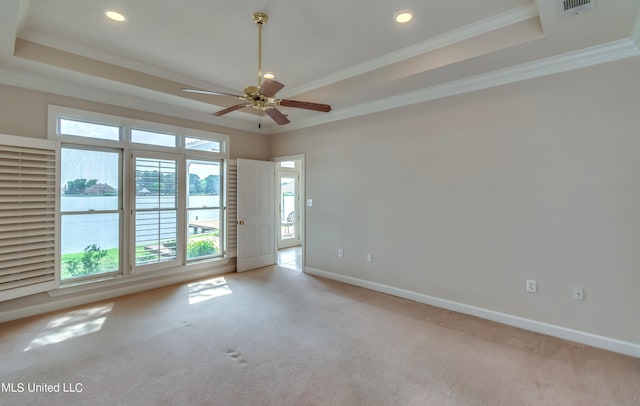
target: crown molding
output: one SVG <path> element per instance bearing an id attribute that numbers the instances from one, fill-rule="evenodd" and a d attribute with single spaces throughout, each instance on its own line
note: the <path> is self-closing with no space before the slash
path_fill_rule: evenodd
<path id="1" fill-rule="evenodd" d="M 468 25 L 416 44 L 364 62 L 300 86 L 289 89 L 283 91 L 283 97 L 290 97 L 301 94 L 339 82 L 377 69 L 382 68 L 431 51 L 449 46 L 456 43 L 538 16 L 538 9 L 533 2 L 531 4 L 510 10 Z"/>
<path id="2" fill-rule="evenodd" d="M 634 40 L 628 38 L 596 46 L 503 69 L 406 93 L 336 110 L 327 115 L 315 117 L 289 124 L 284 131 L 275 131 L 275 133 L 290 131 L 392 109 L 489 88 L 536 78 L 636 56 L 640 56 L 640 49 Z"/>

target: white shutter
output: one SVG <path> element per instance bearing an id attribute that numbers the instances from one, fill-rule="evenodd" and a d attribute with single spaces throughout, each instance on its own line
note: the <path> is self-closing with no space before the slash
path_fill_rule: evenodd
<path id="1" fill-rule="evenodd" d="M 237 194 L 237 161 L 235 160 L 225 160 L 227 177 L 226 182 L 226 208 L 225 212 L 226 216 L 225 222 L 226 226 L 226 243 L 225 256 L 231 258 L 237 256 Z"/>
<path id="2" fill-rule="evenodd" d="M 176 243 L 178 226 L 177 221 L 177 161 L 172 159 L 136 157 L 135 162 L 136 177 L 135 214 L 135 265 L 140 266 L 177 260 Z M 154 190 L 141 193 L 147 187 L 144 185 L 153 186 Z M 167 247 L 166 242 L 172 242 Z M 144 198 L 143 194 L 150 194 Z"/>
<path id="3" fill-rule="evenodd" d="M 11 136 L 0 134 L 0 301 L 7 300 L 52 289 L 58 286 L 55 270 L 56 236 L 56 171 L 57 143 L 50 141 Z"/>

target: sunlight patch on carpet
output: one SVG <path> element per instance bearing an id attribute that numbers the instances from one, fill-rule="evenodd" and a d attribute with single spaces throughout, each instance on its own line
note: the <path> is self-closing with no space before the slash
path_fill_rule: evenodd
<path id="1" fill-rule="evenodd" d="M 189 293 L 189 304 L 194 304 L 213 299 L 219 297 L 227 295 L 232 293 L 224 276 L 192 283 L 188 285 Z"/>
<path id="2" fill-rule="evenodd" d="M 106 315 L 111 312 L 114 302 L 108 304 L 77 310 L 71 311 L 56 317 L 50 322 L 46 326 L 44 331 L 37 336 L 23 351 L 24 352 L 37 348 L 62 342 L 75 337 L 78 337 L 97 332 L 101 329 L 106 319 Z"/>

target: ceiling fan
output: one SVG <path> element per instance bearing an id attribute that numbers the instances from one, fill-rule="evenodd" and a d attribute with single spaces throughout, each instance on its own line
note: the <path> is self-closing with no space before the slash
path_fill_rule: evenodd
<path id="1" fill-rule="evenodd" d="M 292 107 L 323 112 L 327 112 L 331 111 L 331 105 L 285 99 L 279 99 L 275 97 L 276 93 L 284 87 L 284 85 L 274 80 L 268 79 L 263 80 L 262 69 L 262 29 L 268 19 L 267 15 L 260 12 L 253 13 L 253 20 L 258 26 L 258 82 L 257 86 L 249 86 L 244 89 L 244 94 L 240 95 L 196 89 L 192 89 L 186 88 L 181 90 L 186 92 L 226 96 L 230 96 L 243 101 L 242 103 L 228 107 L 212 114 L 215 116 L 222 116 L 226 114 L 246 107 L 250 107 L 264 112 L 270 116 L 277 124 L 282 125 L 289 123 L 289 120 L 276 106 Z"/>

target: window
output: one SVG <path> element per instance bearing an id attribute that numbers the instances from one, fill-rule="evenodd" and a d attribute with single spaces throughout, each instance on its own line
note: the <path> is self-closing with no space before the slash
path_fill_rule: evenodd
<path id="1" fill-rule="evenodd" d="M 203 257 L 218 256 L 222 254 L 221 233 L 221 185 L 220 181 L 221 167 L 220 162 L 212 162 L 192 160 L 187 160 L 188 188 L 187 211 L 188 221 L 187 260 L 199 259 Z"/>
<path id="2" fill-rule="evenodd" d="M 280 167 L 282 168 L 295 169 L 296 167 L 296 161 L 281 161 L 280 163 Z"/>
<path id="3" fill-rule="evenodd" d="M 170 147 L 175 147 L 176 143 L 176 136 L 171 134 L 167 134 L 155 132 L 141 130 L 135 129 L 131 129 L 131 141 L 134 143 L 139 143 L 159 146 Z"/>
<path id="4" fill-rule="evenodd" d="M 135 161 L 135 266 L 173 260 L 177 259 L 177 162 L 174 160 L 145 158 L 137 157 Z"/>
<path id="5" fill-rule="evenodd" d="M 56 106 L 49 106 L 50 139 L 62 141 L 58 182 L 60 211 L 60 263 L 58 271 L 62 282 L 82 282 L 171 269 L 180 272 L 198 269 L 197 264 L 225 256 L 225 207 L 223 182 L 224 164 L 228 148 L 228 137 L 224 135 Z"/>
<path id="6" fill-rule="evenodd" d="M 116 141 L 120 140 L 120 127 L 108 125 L 69 119 L 65 118 L 59 118 L 59 133 L 62 135 L 76 136 L 99 139 Z"/>
<path id="7" fill-rule="evenodd" d="M 120 189 L 119 172 L 121 156 L 119 151 L 90 150 L 63 146 L 61 150 L 61 179 L 62 191 L 60 200 L 61 220 L 61 279 L 64 280 L 120 271 L 119 247 L 122 210 L 119 191 Z"/>
<path id="8" fill-rule="evenodd" d="M 185 137 L 185 149 L 204 151 L 217 152 L 221 152 L 221 143 L 218 141 L 214 141 L 205 139 L 190 137 Z"/>

